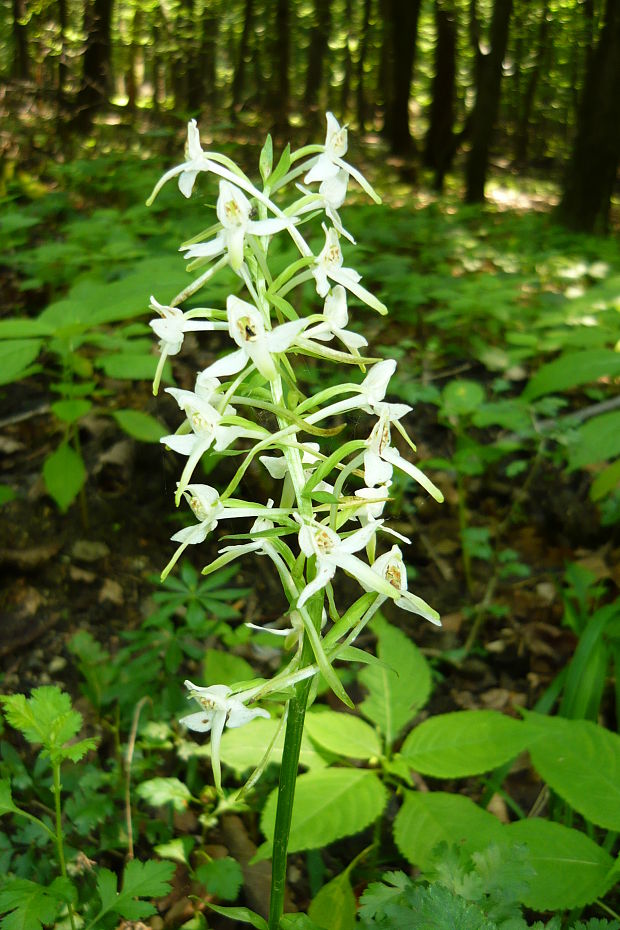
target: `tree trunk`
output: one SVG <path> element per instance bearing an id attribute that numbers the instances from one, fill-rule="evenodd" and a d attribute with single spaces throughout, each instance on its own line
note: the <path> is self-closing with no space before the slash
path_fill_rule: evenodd
<path id="1" fill-rule="evenodd" d="M 484 201 L 484 191 L 491 141 L 499 107 L 503 61 L 507 45 L 510 19 L 512 8 L 512 0 L 494 0 L 490 31 L 490 50 L 484 55 L 480 50 L 477 68 L 476 98 L 471 117 L 471 147 L 467 157 L 465 169 L 466 191 L 465 199 L 467 203 L 476 203 Z"/>
<path id="2" fill-rule="evenodd" d="M 246 64 L 249 59 L 250 38 L 251 38 L 254 20 L 254 0 L 245 0 L 244 21 L 243 28 L 238 50 L 237 58 L 232 85 L 232 103 L 235 110 L 240 108 L 242 102 L 245 84 L 245 80 Z"/>
<path id="3" fill-rule="evenodd" d="M 559 220 L 570 228 L 587 232 L 606 232 L 608 228 L 610 204 L 620 159 L 620 0 L 607 0 L 600 37 L 591 57 L 591 64 L 586 77 L 578 112 L 576 135 L 565 178 L 563 195 L 556 214 Z"/>
<path id="4" fill-rule="evenodd" d="M 364 131 L 367 118 L 367 107 L 364 89 L 364 72 L 368 49 L 370 29 L 371 0 L 364 0 L 363 15 L 359 55 L 357 65 L 356 108 L 357 122 L 360 130 Z"/>
<path id="5" fill-rule="evenodd" d="M 281 136 L 288 132 L 289 124 L 288 118 L 290 102 L 290 79 L 289 75 L 290 63 L 290 0 L 276 0 L 274 59 L 274 71 L 275 85 L 271 108 L 273 117 L 273 133 L 277 136 Z"/>
<path id="6" fill-rule="evenodd" d="M 353 63 L 351 53 L 350 33 L 347 29 L 344 51 L 343 78 L 340 90 L 340 111 L 343 118 L 349 111 L 349 104 L 351 93 L 351 83 L 353 72 Z M 352 0 L 345 0 L 344 19 L 345 23 L 351 23 L 352 19 Z"/>
<path id="7" fill-rule="evenodd" d="M 30 65 L 28 49 L 28 41 L 26 19 L 26 5 L 25 0 L 12 0 L 12 27 L 14 50 L 12 73 L 13 78 L 25 80 L 30 77 Z"/>
<path id="8" fill-rule="evenodd" d="M 550 16 L 548 10 L 548 0 L 544 0 L 539 24 L 534 63 L 527 79 L 525 91 L 520 109 L 515 140 L 515 159 L 518 164 L 524 165 L 527 160 L 529 137 L 529 132 L 532 110 L 539 80 L 549 49 L 548 41 L 550 22 Z"/>
<path id="9" fill-rule="evenodd" d="M 375 98 L 378 110 L 383 116 L 382 134 L 386 139 L 390 139 L 391 129 L 391 123 L 393 110 L 392 103 L 393 90 L 394 52 L 392 44 L 392 32 L 390 26 L 390 0 L 379 0 L 379 19 L 381 23 L 381 47 Z"/>
<path id="10" fill-rule="evenodd" d="M 435 58 L 435 71 L 432 84 L 432 93 L 429 122 L 425 143 L 425 165 L 435 170 L 433 186 L 436 191 L 442 191 L 445 174 L 450 166 L 454 152 L 454 132 L 456 77 L 457 22 L 456 9 L 452 0 L 436 0 L 434 9 L 436 29 Z"/>
<path id="11" fill-rule="evenodd" d="M 205 7 L 203 14 L 202 35 L 200 53 L 200 66 L 202 74 L 201 86 L 193 102 L 193 109 L 197 110 L 204 101 L 213 109 L 217 107 L 218 99 L 217 74 L 217 56 L 220 22 L 219 10 L 211 3 Z"/>
<path id="12" fill-rule="evenodd" d="M 323 79 L 323 66 L 329 39 L 331 24 L 331 0 L 315 0 L 312 31 L 309 44 L 305 87 L 303 99 L 304 105 L 309 108 L 317 107 L 319 94 Z"/>
<path id="13" fill-rule="evenodd" d="M 384 133 L 388 139 L 392 152 L 396 154 L 409 154 L 414 147 L 409 124 L 409 108 L 410 92 L 417 37 L 417 30 L 420 7 L 420 0 L 389 0 L 387 6 L 390 14 L 393 55 L 393 83 L 391 97 L 391 113 L 384 125 Z"/>
<path id="14" fill-rule="evenodd" d="M 58 5 L 59 51 L 58 67 L 57 90 L 57 99 L 59 111 L 63 109 L 65 101 L 65 93 L 68 73 L 66 53 L 67 8 L 67 0 L 58 0 Z"/>
<path id="15" fill-rule="evenodd" d="M 86 43 L 83 60 L 82 80 L 77 102 L 78 114 L 75 121 L 82 127 L 90 123 L 94 114 L 106 104 L 110 77 L 111 51 L 111 26 L 113 7 L 113 0 L 92 0 L 91 4 L 86 10 Z"/>

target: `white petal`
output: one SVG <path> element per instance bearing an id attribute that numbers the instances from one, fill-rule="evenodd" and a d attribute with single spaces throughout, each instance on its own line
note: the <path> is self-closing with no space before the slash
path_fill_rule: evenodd
<path id="1" fill-rule="evenodd" d="M 232 706 L 228 713 L 227 724 L 227 728 L 237 728 L 242 726 L 249 722 L 256 717 L 270 718 L 269 712 L 260 708 L 249 708 L 242 704 L 241 701 L 235 701 L 232 697 L 231 702 Z"/>
<path id="2" fill-rule="evenodd" d="M 321 564 L 313 581 L 308 584 L 303 590 L 297 602 L 297 607 L 301 607 L 316 593 L 324 588 L 336 572 L 336 565 L 322 560 Z"/>
<path id="3" fill-rule="evenodd" d="M 211 240 L 182 248 L 179 250 L 184 252 L 184 258 L 189 259 L 203 257 L 213 257 L 220 254 L 225 250 L 226 246 L 224 235 L 221 232 Z"/>
<path id="4" fill-rule="evenodd" d="M 421 470 L 400 455 L 396 449 L 388 446 L 383 450 L 382 455 L 384 459 L 406 473 L 421 485 L 436 500 L 440 503 L 444 500 L 443 494 Z"/>
<path id="5" fill-rule="evenodd" d="M 204 374 L 210 378 L 218 378 L 228 376 L 240 372 L 245 366 L 248 360 L 247 354 L 241 349 L 237 351 L 229 354 L 218 360 L 204 370 Z"/>
<path id="6" fill-rule="evenodd" d="M 237 227 L 226 231 L 226 236 L 230 265 L 234 271 L 239 271 L 243 262 L 244 252 L 244 243 L 245 229 L 242 227 Z"/>
<path id="7" fill-rule="evenodd" d="M 383 484 L 390 480 L 393 470 L 391 465 L 383 460 L 377 453 L 369 449 L 364 454 L 364 476 L 366 485 L 370 487 Z"/>
<path id="8" fill-rule="evenodd" d="M 268 219 L 256 221 L 249 221 L 247 225 L 247 231 L 253 235 L 262 236 L 272 235 L 290 226 L 290 221 L 287 219 L 274 219 Z"/>
<path id="9" fill-rule="evenodd" d="M 199 441 L 197 436 L 191 432 L 191 434 L 179 435 L 174 434 L 162 437 L 159 441 L 174 451 L 182 455 L 191 455 Z"/>
<path id="10" fill-rule="evenodd" d="M 183 529 L 174 534 L 171 538 L 172 541 L 183 543 L 186 545 L 193 545 L 202 543 L 206 538 L 209 531 L 215 526 L 215 521 L 208 523 L 206 521 Z"/>
<path id="11" fill-rule="evenodd" d="M 181 192 L 186 198 L 190 197 L 192 193 L 196 178 L 200 170 L 192 169 L 185 169 L 180 174 L 178 180 L 178 185 Z"/>
<path id="12" fill-rule="evenodd" d="M 338 172 L 338 166 L 334 164 L 330 157 L 326 153 L 322 153 L 318 158 L 316 163 L 304 177 L 304 183 L 308 184 L 318 181 L 324 181 L 335 176 Z"/>
<path id="13" fill-rule="evenodd" d="M 420 615 L 431 622 L 436 625 L 441 626 L 440 615 L 422 599 L 409 592 L 404 592 L 401 598 L 396 601 L 396 605 L 401 608 Z"/>
<path id="14" fill-rule="evenodd" d="M 190 729 L 200 732 L 207 732 L 211 730 L 213 712 L 204 710 L 202 711 L 188 715 L 180 719 L 180 723 Z"/>
<path id="15" fill-rule="evenodd" d="M 267 335 L 266 340 L 269 351 L 275 353 L 282 352 L 291 346 L 297 336 L 305 327 L 306 321 L 302 319 L 293 321 L 279 325 L 272 332 Z"/>

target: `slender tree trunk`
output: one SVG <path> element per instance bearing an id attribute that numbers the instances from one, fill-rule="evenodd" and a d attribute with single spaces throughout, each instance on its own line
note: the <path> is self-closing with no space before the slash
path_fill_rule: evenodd
<path id="1" fill-rule="evenodd" d="M 392 43 L 392 31 L 390 25 L 390 0 L 379 0 L 379 16 L 381 24 L 381 44 L 378 74 L 375 96 L 377 107 L 383 118 L 382 133 L 385 138 L 389 139 L 391 135 L 391 124 L 393 113 L 392 103 L 394 79 L 393 75 L 394 69 L 394 51 Z"/>
<path id="2" fill-rule="evenodd" d="M 466 191 L 465 199 L 467 203 L 475 203 L 484 201 L 484 190 L 492 136 L 499 107 L 503 61 L 507 45 L 510 19 L 512 8 L 512 0 L 494 0 L 490 31 L 490 48 L 487 54 L 480 53 L 477 75 L 476 98 L 471 117 L 471 147 L 467 157 L 465 169 Z"/>
<path id="3" fill-rule="evenodd" d="M 432 97 L 428 130 L 425 142 L 425 165 L 435 170 L 433 188 L 438 191 L 442 191 L 445 175 L 450 166 L 454 151 L 454 130 L 455 108 L 457 28 L 456 10 L 453 0 L 436 0 L 434 9 L 436 29 L 435 58 L 435 71 L 432 84 Z"/>
<path id="4" fill-rule="evenodd" d="M 557 210 L 557 219 L 570 228 L 587 232 L 605 232 L 608 228 L 610 204 L 620 159 L 620 0 L 607 0 L 599 40 L 592 54 L 591 65 L 586 77 L 578 112 L 576 136 L 566 172 L 562 199 Z"/>
<path id="5" fill-rule="evenodd" d="M 357 67 L 356 102 L 356 113 L 358 126 L 362 132 L 365 128 L 367 117 L 367 106 L 364 87 L 365 81 L 365 67 L 368 50 L 370 30 L 371 0 L 364 0 L 360 45 Z"/>
<path id="6" fill-rule="evenodd" d="M 414 146 L 409 124 L 409 109 L 410 91 L 417 38 L 417 30 L 421 0 L 389 0 L 388 5 L 392 30 L 393 66 L 393 85 L 391 97 L 391 115 L 384 125 L 384 133 L 387 137 L 392 151 L 396 154 L 409 154 Z"/>
<path id="7" fill-rule="evenodd" d="M 288 117 L 290 104 L 290 38 L 291 20 L 290 0 L 276 0 L 274 59 L 274 77 L 275 91 L 272 102 L 273 128 L 274 134 L 280 136 L 286 133 L 289 127 Z"/>
<path id="8" fill-rule="evenodd" d="M 26 22 L 26 4 L 25 0 L 12 0 L 12 27 L 14 50 L 12 73 L 13 78 L 25 80 L 30 77 L 30 64 L 28 48 L 28 32 Z"/>
<path id="9" fill-rule="evenodd" d="M 78 112 L 77 123 L 81 125 L 88 124 L 95 112 L 103 107 L 107 101 L 108 90 L 110 78 L 111 52 L 111 26 L 113 7 L 113 0 L 93 0 L 86 12 L 86 43 L 83 60 L 82 82 L 78 97 Z"/>
<path id="10" fill-rule="evenodd" d="M 343 78 L 340 89 L 340 112 L 343 118 L 349 112 L 351 92 L 351 84 L 353 72 L 353 63 L 351 53 L 351 37 L 347 28 L 345 38 L 343 72 Z M 352 0 L 345 0 L 344 15 L 344 19 L 345 23 L 350 24 L 353 18 L 352 7 Z"/>
<path id="11" fill-rule="evenodd" d="M 244 24 L 238 50 L 237 58 L 232 85 L 232 96 L 233 108 L 237 109 L 241 106 L 244 90 L 245 82 L 246 64 L 249 59 L 250 38 L 252 34 L 254 19 L 254 0 L 245 0 L 244 19 Z"/>
<path id="12" fill-rule="evenodd" d="M 548 41 L 550 24 L 550 16 L 548 8 L 548 0 L 544 0 L 539 24 L 534 63 L 527 79 L 525 90 L 520 109 L 515 140 L 515 159 L 517 163 L 522 165 L 526 163 L 527 157 L 531 116 L 537 88 L 544 64 L 548 57 L 549 47 Z"/>
<path id="13" fill-rule="evenodd" d="M 193 108 L 197 109 L 204 100 L 212 109 L 216 108 L 218 102 L 217 71 L 217 54 L 220 26 L 219 10 L 215 4 L 211 3 L 206 6 L 203 14 L 202 35 L 200 54 L 202 77 L 201 99 L 194 99 Z"/>
<path id="14" fill-rule="evenodd" d="M 65 101 L 65 95 L 68 73 L 66 53 L 67 8 L 67 0 L 58 0 L 57 8 L 58 12 L 59 44 L 58 74 L 57 87 L 57 98 L 59 110 L 63 109 Z"/>
<path id="15" fill-rule="evenodd" d="M 313 25 L 309 44 L 305 87 L 303 101 L 305 106 L 312 108 L 317 106 L 323 79 L 323 67 L 329 39 L 331 24 L 331 0 L 315 0 L 314 4 Z"/>

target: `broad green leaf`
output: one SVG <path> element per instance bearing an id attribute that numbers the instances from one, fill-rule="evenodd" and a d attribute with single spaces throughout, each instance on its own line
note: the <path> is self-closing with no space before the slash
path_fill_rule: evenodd
<path id="1" fill-rule="evenodd" d="M 184 811 L 187 807 L 188 802 L 192 797 L 191 793 L 185 784 L 175 777 L 157 777 L 140 783 L 137 789 L 138 796 L 154 807 L 170 803 L 176 811 Z"/>
<path id="2" fill-rule="evenodd" d="M 156 909 L 148 902 L 135 900 L 135 898 L 144 897 L 155 898 L 165 896 L 170 890 L 170 880 L 175 869 L 174 863 L 161 861 L 147 861 L 143 863 L 137 860 L 132 860 L 125 866 L 122 882 L 122 890 L 117 891 L 117 877 L 108 869 L 100 869 L 97 874 L 97 888 L 101 901 L 101 908 L 93 923 L 96 925 L 98 920 L 106 913 L 112 911 L 128 919 L 133 920 L 155 913 Z"/>
<path id="3" fill-rule="evenodd" d="M 284 914 L 281 919 L 279 925 L 279 930 L 327 930 L 327 925 L 323 924 L 319 925 L 307 915 L 302 913 L 291 913 L 289 914 Z M 333 923 L 334 917 L 332 915 L 332 921 L 329 925 L 330 929 L 333 927 L 336 928 L 337 924 Z"/>
<path id="4" fill-rule="evenodd" d="M 464 379 L 449 381 L 442 393 L 442 406 L 447 416 L 460 416 L 467 415 L 478 409 L 483 402 L 485 397 L 484 388 L 477 382 Z"/>
<path id="5" fill-rule="evenodd" d="M 581 468 L 591 464 L 606 462 L 620 456 L 620 411 L 612 411 L 594 417 L 578 428 L 569 448 L 568 455 L 570 469 Z"/>
<path id="6" fill-rule="evenodd" d="M 431 717 L 416 727 L 406 738 L 401 749 L 401 754 L 413 769 L 424 774 L 440 778 L 457 778 L 480 774 L 495 768 L 516 756 L 527 747 L 530 734 L 527 725 L 493 710 L 475 710 L 471 711 L 460 711 Z"/>
<path id="7" fill-rule="evenodd" d="M 343 837 L 358 833 L 379 817 L 386 804 L 387 792 L 378 777 L 372 772 L 361 770 L 335 768 L 301 775 L 297 781 L 289 844 L 289 852 L 323 847 Z M 261 818 L 261 830 L 268 838 L 268 843 L 261 847 L 270 846 L 274 830 L 277 799 L 277 789 L 270 794 Z"/>
<path id="8" fill-rule="evenodd" d="M 54 500 L 61 511 L 65 512 L 78 494 L 86 479 L 86 470 L 82 458 L 68 443 L 64 443 L 46 458 L 43 467 L 43 476 L 47 491 Z"/>
<path id="9" fill-rule="evenodd" d="M 42 344 L 42 340 L 36 339 L 15 339 L 0 343 L 0 385 L 10 383 L 15 380 L 19 380 L 39 354 Z"/>
<path id="10" fill-rule="evenodd" d="M 0 506 L 5 504 L 16 498 L 16 492 L 8 485 L 0 484 Z"/>
<path id="11" fill-rule="evenodd" d="M 593 501 L 597 501 L 601 500 L 607 495 L 616 490 L 620 485 L 620 458 L 598 474 L 592 484 L 590 491 L 590 496 Z"/>
<path id="12" fill-rule="evenodd" d="M 0 892 L 0 913 L 8 914 L 2 920 L 2 930 L 42 930 L 42 925 L 49 925 L 53 923 L 62 903 L 70 900 L 75 897 L 72 884 L 65 878 L 56 878 L 49 887 L 21 878 L 12 878 Z"/>
<path id="13" fill-rule="evenodd" d="M 159 439 L 167 433 L 166 428 L 156 419 L 148 414 L 138 411 L 128 409 L 114 411 L 113 416 L 122 430 L 137 440 L 145 442 L 159 442 Z"/>
<path id="14" fill-rule="evenodd" d="M 221 743 L 221 760 L 239 776 L 259 765 L 268 746 L 276 733 L 279 723 L 276 719 L 257 718 L 242 728 L 225 730 Z M 327 762 L 319 754 L 307 735 L 303 734 L 300 755 L 300 765 L 309 769 L 324 768 Z M 284 738 L 284 731 L 282 730 L 276 742 L 269 761 L 280 765 Z"/>
<path id="15" fill-rule="evenodd" d="M 321 927 L 329 928 L 329 930 L 355 930 L 356 901 L 351 887 L 348 870 L 335 877 L 335 878 L 322 887 L 311 903 L 308 912 L 310 918 Z"/>
<path id="16" fill-rule="evenodd" d="M 52 332 L 52 328 L 39 321 L 28 318 L 14 318 L 0 321 L 0 339 L 17 339 L 37 337 L 44 337 L 48 335 Z"/>
<path id="17" fill-rule="evenodd" d="M 204 661 L 204 674 L 205 680 L 212 684 L 234 685 L 238 682 L 251 679 L 255 673 L 249 663 L 241 657 L 229 652 L 225 652 L 221 649 L 206 649 Z"/>
<path id="18" fill-rule="evenodd" d="M 359 680 L 369 692 L 367 697 L 358 708 L 362 714 L 378 726 L 386 741 L 388 748 L 392 745 L 400 732 L 415 716 L 418 710 L 426 703 L 431 691 L 431 676 L 428 663 L 416 646 L 403 632 L 387 623 L 384 618 L 378 615 L 370 626 L 378 637 L 377 654 L 387 667 L 382 668 L 373 666 L 363 669 L 359 675 Z"/>
<path id="19" fill-rule="evenodd" d="M 555 792 L 587 819 L 598 825 L 614 831 L 620 831 L 620 736 L 592 722 L 583 720 L 568 720 L 531 713 L 527 713 L 526 718 L 528 726 L 534 727 L 537 737 L 530 746 L 530 754 L 534 767 Z"/>
<path id="20" fill-rule="evenodd" d="M 405 800 L 394 822 L 394 837 L 398 848 L 411 864 L 427 869 L 433 864 L 433 850 L 442 842 L 462 848 L 468 853 L 486 848 L 491 842 L 500 841 L 502 834 L 502 824 L 491 814 L 479 807 L 465 796 L 440 792 L 413 792 L 405 791 Z"/>
<path id="21" fill-rule="evenodd" d="M 532 818 L 519 821 L 504 827 L 504 842 L 527 844 L 530 862 L 537 873 L 529 880 L 529 886 L 523 897 L 523 903 L 536 910 L 566 910 L 576 907 L 581 907 L 604 895 L 609 887 L 609 873 L 613 864 L 612 857 L 582 832 L 538 818 Z"/>
<path id="22" fill-rule="evenodd" d="M 340 713 L 326 709 L 314 708 L 307 713 L 305 721 L 305 728 L 312 741 L 318 744 L 320 748 L 336 755 L 357 759 L 368 759 L 381 755 L 382 747 L 376 731 L 356 716 L 345 713 Z"/>
<path id="23" fill-rule="evenodd" d="M 100 363 L 106 375 L 116 379 L 128 379 L 144 381 L 153 380 L 158 362 L 158 356 L 151 354 L 121 352 L 102 357 Z M 168 366 L 163 376 L 165 380 L 170 380 L 170 366 Z"/>
<path id="24" fill-rule="evenodd" d="M 60 400 L 52 404 L 50 409 L 60 420 L 70 423 L 74 422 L 88 413 L 92 406 L 91 401 L 83 399 Z"/>
<path id="25" fill-rule="evenodd" d="M 601 348 L 567 353 L 541 367 L 528 384 L 523 393 L 523 398 L 530 401 L 543 395 L 562 391 L 606 377 L 616 377 L 620 372 L 620 352 Z"/>
<path id="26" fill-rule="evenodd" d="M 268 930 L 268 925 L 263 917 L 246 907 L 227 907 L 213 904 L 212 902 L 205 902 L 210 909 L 226 917 L 230 920 L 235 920 L 243 923 L 247 923 L 259 930 Z"/>

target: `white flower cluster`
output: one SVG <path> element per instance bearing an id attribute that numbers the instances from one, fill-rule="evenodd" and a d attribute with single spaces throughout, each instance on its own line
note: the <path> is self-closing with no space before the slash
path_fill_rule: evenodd
<path id="1" fill-rule="evenodd" d="M 189 122 L 185 162 L 163 175 L 150 199 L 174 176 L 182 193 L 189 198 L 199 173 L 218 176 L 217 224 L 180 248 L 201 274 L 167 306 L 150 298 L 157 317 L 150 322 L 162 350 L 153 388 L 157 392 L 166 358 L 180 352 L 186 332 L 226 332 L 232 349 L 198 374 L 193 390 L 167 389 L 186 417 L 178 431 L 161 442 L 186 459 L 176 491 L 177 506 L 184 498 L 197 521 L 171 537 L 179 545 L 163 574 L 164 578 L 187 547 L 203 542 L 221 520 L 254 518 L 243 543 L 224 546 L 205 574 L 251 552 L 271 559 L 282 582 L 298 647 L 292 662 L 267 687 L 239 693 L 219 685 L 203 688 L 185 682 L 203 710 L 183 719 L 188 728 L 212 732 L 212 755 L 218 788 L 220 783 L 218 747 L 224 726 L 236 727 L 265 712 L 244 705 L 320 670 L 337 694 L 348 700 L 331 665 L 386 600 L 438 624 L 438 614 L 408 589 L 406 571 L 398 545 L 377 556 L 377 534 L 388 534 L 402 542 L 410 541 L 387 526 L 383 515 L 395 469 L 404 472 L 440 502 L 443 496 L 427 476 L 392 445 L 392 427 L 416 451 L 401 422 L 411 407 L 384 401 L 397 363 L 362 356 L 367 340 L 349 328 L 348 295 L 382 314 L 388 309 L 360 283 L 361 275 L 344 265 L 340 239 L 354 239 L 343 227 L 340 213 L 351 177 L 376 201 L 380 200 L 362 175 L 342 159 L 347 149 L 347 130 L 328 112 L 326 143 L 284 153 L 274 169 L 270 138 L 261 152 L 262 191 L 232 161 L 222 154 L 202 151 L 196 121 Z M 362 382 L 347 381 L 305 397 L 297 379 L 298 359 L 303 356 L 361 369 Z M 246 299 L 231 293 L 224 308 L 181 307 L 223 267 L 230 266 Z M 210 451 L 241 457 L 241 463 L 225 490 L 194 482 L 194 474 L 203 455 Z M 234 497 L 249 467 L 264 467 L 280 486 L 280 501 L 250 502 Z M 356 580 L 364 591 L 342 617 L 331 584 L 339 568 Z M 285 270 L 274 275 L 268 260 L 271 238 L 280 233 L 289 237 L 299 254 Z M 365 439 L 337 439 L 343 415 L 361 412 L 375 419 Z M 323 301 L 322 312 L 302 315 L 291 294 L 309 281 Z M 318 214 L 325 217 L 323 247 L 316 255 L 301 232 Z M 316 662 L 302 668 L 300 648 L 307 636 Z M 296 199 L 282 207 L 271 198 L 292 185 Z M 322 635 L 325 593 L 332 627 Z M 304 185 L 319 183 L 317 193 L 294 181 L 303 176 Z"/>

